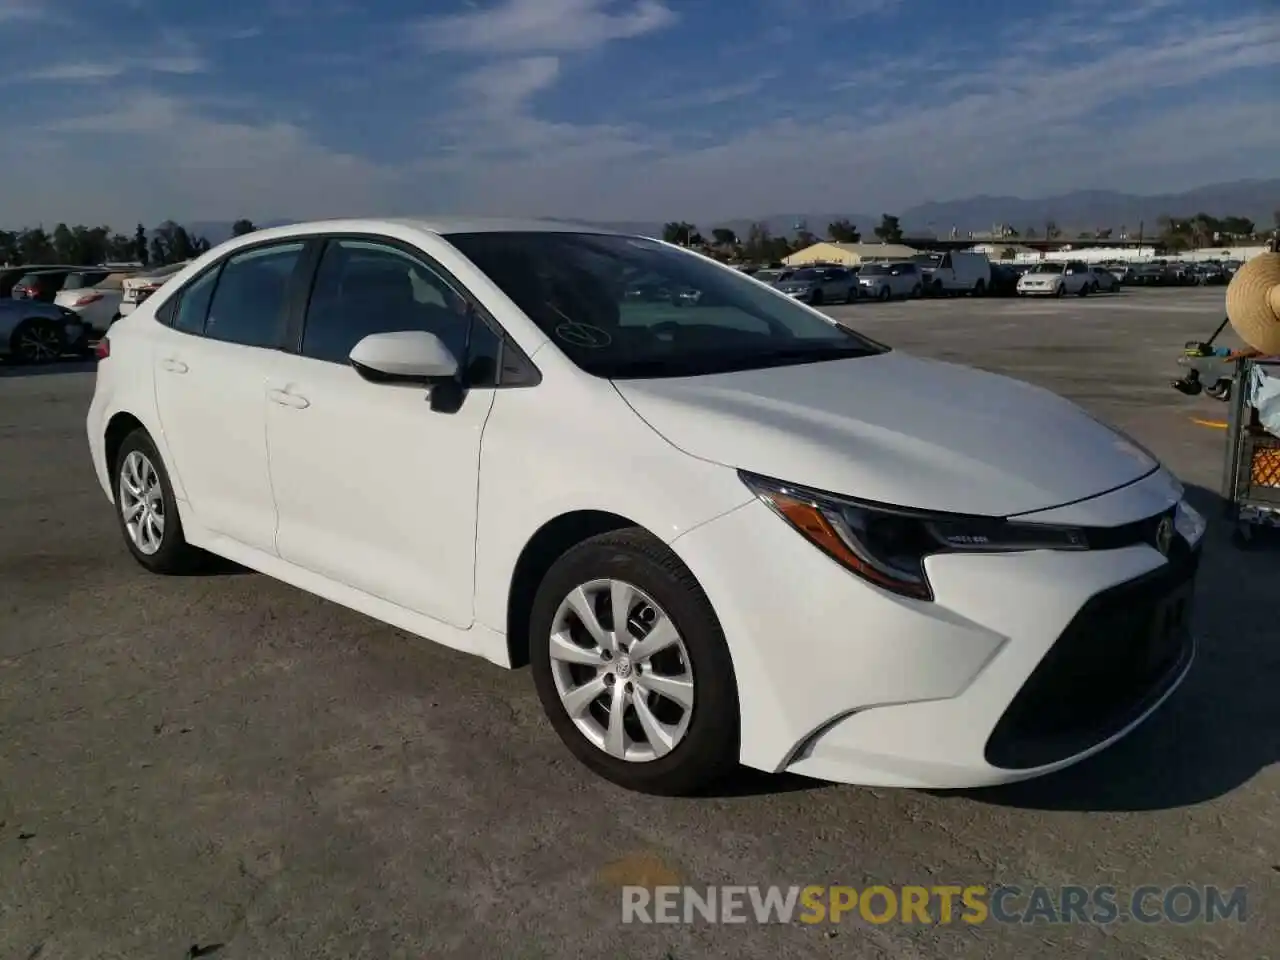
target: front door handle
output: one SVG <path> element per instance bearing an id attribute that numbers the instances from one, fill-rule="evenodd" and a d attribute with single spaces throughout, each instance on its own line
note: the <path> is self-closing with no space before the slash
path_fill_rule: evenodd
<path id="1" fill-rule="evenodd" d="M 161 362 L 162 368 L 172 373 L 183 374 L 188 372 L 189 368 L 185 362 L 174 358 L 164 358 Z"/>
<path id="2" fill-rule="evenodd" d="M 304 409 L 310 406 L 309 400 L 304 397 L 285 390 L 277 389 L 272 389 L 268 391 L 268 397 L 271 401 L 283 406 L 290 407 L 296 409 Z"/>

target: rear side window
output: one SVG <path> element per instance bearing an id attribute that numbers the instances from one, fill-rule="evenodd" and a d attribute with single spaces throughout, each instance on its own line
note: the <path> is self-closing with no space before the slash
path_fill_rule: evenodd
<path id="1" fill-rule="evenodd" d="M 219 268 L 214 268 L 201 275 L 184 290 L 180 294 L 172 324 L 175 329 L 194 334 L 202 335 L 219 274 Z"/>
<path id="2" fill-rule="evenodd" d="M 304 249 L 303 241 L 251 249 L 230 257 L 222 267 L 204 325 L 204 334 L 209 338 L 247 346 L 272 347 L 280 343 L 291 279 Z"/>

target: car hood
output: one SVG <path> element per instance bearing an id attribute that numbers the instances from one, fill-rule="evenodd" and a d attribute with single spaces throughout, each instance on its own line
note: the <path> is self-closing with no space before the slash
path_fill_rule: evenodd
<path id="1" fill-rule="evenodd" d="M 676 447 L 693 456 L 810 487 L 871 501 L 923 509 L 996 516 L 1031 512 L 1081 500 L 1133 482 L 1159 466 L 1151 456 L 1068 401 L 1048 391 L 1023 382 L 961 366 L 921 359 L 893 351 L 876 356 L 686 378 L 614 381 L 619 393 L 650 426 Z"/>

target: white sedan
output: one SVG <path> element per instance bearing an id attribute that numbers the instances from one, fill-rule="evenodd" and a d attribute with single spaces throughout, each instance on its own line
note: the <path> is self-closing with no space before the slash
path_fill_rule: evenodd
<path id="1" fill-rule="evenodd" d="M 1098 281 L 1087 264 L 1081 261 L 1040 262 L 1020 277 L 1015 290 L 1019 296 L 1054 296 L 1059 297 L 1069 294 L 1083 296 L 1098 292 Z"/>
<path id="2" fill-rule="evenodd" d="M 207 550 L 426 638 L 512 668 L 527 663 L 551 726 L 583 764 L 630 789 L 696 792 L 736 763 L 845 782 L 941 788 L 1010 782 L 1063 768 L 1107 746 L 1144 720 L 1184 679 L 1194 656 L 1187 620 L 1204 526 L 1177 482 L 1150 454 L 1061 397 L 1025 383 L 888 349 L 731 268 L 663 242 L 582 227 L 534 222 L 355 220 L 275 227 L 227 242 L 191 263 L 104 339 L 86 431 L 94 465 L 133 558 L 156 574 L 189 569 Z M 702 292 L 689 306 L 625 295 L 642 282 Z"/>

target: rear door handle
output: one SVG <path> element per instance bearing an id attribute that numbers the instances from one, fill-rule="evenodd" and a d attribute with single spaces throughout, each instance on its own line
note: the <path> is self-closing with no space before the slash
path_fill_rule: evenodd
<path id="1" fill-rule="evenodd" d="M 164 358 L 161 362 L 162 368 L 170 372 L 181 374 L 188 372 L 189 368 L 186 363 L 174 358 Z"/>
<path id="2" fill-rule="evenodd" d="M 310 406 L 309 400 L 302 396 L 290 392 L 286 390 L 276 389 L 270 389 L 267 395 L 270 400 L 280 405 L 290 407 L 296 409 L 304 409 Z"/>

